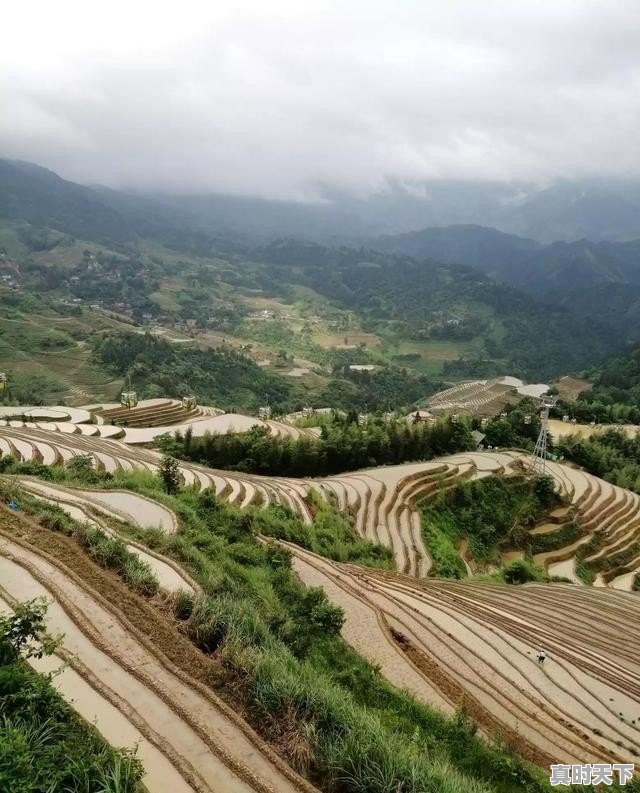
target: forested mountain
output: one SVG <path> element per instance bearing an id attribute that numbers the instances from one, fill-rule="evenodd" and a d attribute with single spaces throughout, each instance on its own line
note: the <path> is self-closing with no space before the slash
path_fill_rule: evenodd
<path id="1" fill-rule="evenodd" d="M 123 215 L 100 200 L 99 196 L 91 189 L 62 179 L 53 172 L 27 162 L 0 160 L 0 217 L 28 223 L 37 227 L 45 227 L 86 239 L 121 241 L 135 236 L 135 231 Z"/>
<path id="2" fill-rule="evenodd" d="M 301 202 L 219 194 L 199 195 L 163 195 L 81 186 L 64 180 L 44 168 L 29 163 L 0 160 L 0 215 L 43 225 L 84 238 L 118 240 L 154 235 L 179 238 L 195 234 L 263 242 L 286 236 L 304 237 L 323 242 L 359 244 L 381 234 L 397 234 L 435 226 L 480 225 L 546 243 L 558 240 L 574 241 L 579 239 L 622 241 L 640 238 L 640 181 L 565 181 L 543 189 L 524 183 L 471 182 L 444 180 L 405 184 L 389 183 L 372 196 L 358 197 L 320 185 L 309 201 Z M 446 254 L 440 249 L 429 254 L 437 258 Z M 482 261 L 471 262 L 466 259 L 462 262 L 482 266 Z"/>
<path id="3" fill-rule="evenodd" d="M 393 257 L 371 251 L 324 247 L 313 243 L 282 240 L 256 253 L 268 262 L 276 283 L 301 283 L 347 308 L 357 310 L 372 329 L 381 323 L 391 323 L 396 331 L 409 338 L 471 339 L 479 337 L 483 340 L 483 351 L 460 365 L 449 367 L 451 373 L 488 375 L 501 369 L 529 377 L 549 377 L 561 370 L 569 371 L 583 368 L 590 361 L 601 360 L 620 344 L 610 326 L 595 317 L 587 317 L 566 307 L 559 308 L 539 303 L 520 291 L 499 283 L 471 268 L 400 256 Z"/>
<path id="4" fill-rule="evenodd" d="M 599 404 L 607 406 L 625 406 L 634 410 L 634 424 L 640 419 L 640 348 L 636 348 L 611 359 L 593 373 L 593 388 L 582 396 L 579 401 L 588 405 Z M 623 416 L 618 420 L 624 420 Z"/>
<path id="5" fill-rule="evenodd" d="M 445 228 L 433 228 L 407 234 L 381 236 L 370 242 L 378 250 L 406 254 L 419 258 L 436 258 L 441 261 L 473 266 L 506 283 L 525 291 L 536 298 L 610 323 L 629 341 L 637 340 L 640 316 L 640 239 L 624 243 L 580 241 L 570 243 L 558 242 L 544 246 L 531 240 L 476 226 L 453 226 Z"/>
<path id="6" fill-rule="evenodd" d="M 227 409 L 247 409 L 257 412 L 258 408 L 265 400 L 278 408 L 291 408 L 288 401 L 291 397 L 289 384 L 283 378 L 262 370 L 251 360 L 226 347 L 216 350 L 185 349 L 148 335 L 130 333 L 108 336 L 96 344 L 95 357 L 113 373 L 122 376 L 129 374 L 133 385 L 146 397 L 175 396 L 195 392 L 212 404 L 223 406 Z"/>
<path id="7" fill-rule="evenodd" d="M 477 268 L 501 280 L 510 281 L 515 277 L 525 261 L 544 249 L 542 245 L 533 240 L 501 232 L 493 228 L 474 225 L 454 225 L 445 227 L 436 227 L 395 235 L 384 235 L 373 238 L 370 242 L 371 247 L 377 250 L 408 255 L 418 259 L 430 258 L 451 264 L 462 264 Z"/>
<path id="8" fill-rule="evenodd" d="M 502 233 L 492 228 L 456 225 L 457 226 L 429 228 L 405 234 L 380 236 L 371 240 L 369 245 L 377 250 L 408 255 L 417 258 L 433 258 L 443 262 L 472 266 L 510 284 L 521 287 L 540 297 L 558 301 L 579 284 L 582 288 L 604 283 L 621 283 L 640 284 L 640 239 L 623 243 L 593 242 L 585 239 L 570 243 L 556 242 L 549 245 L 542 245 L 530 239 Z"/>
<path id="9" fill-rule="evenodd" d="M 28 295 L 44 295 L 51 304 L 34 318 L 22 310 L 5 328 L 0 317 L 0 334 L 12 339 L 3 366 L 37 377 L 51 379 L 51 360 L 42 344 L 26 343 L 55 314 L 61 327 L 75 331 L 64 351 L 90 387 L 81 399 L 98 394 L 93 382 L 98 379 L 110 393 L 123 371 L 107 370 L 90 355 L 86 326 L 102 334 L 107 324 L 156 325 L 163 335 L 168 329 L 187 335 L 177 340 L 194 346 L 183 358 L 225 343 L 282 376 L 308 376 L 300 388 L 279 383 L 273 398 L 288 406 L 302 399 L 345 406 L 411 405 L 443 378 L 510 374 L 537 381 L 593 366 L 640 338 L 640 279 L 636 266 L 639 243 L 541 243 L 469 224 L 375 239 L 382 250 L 285 238 L 273 241 L 273 231 L 288 226 L 321 238 L 329 228 L 338 239 L 348 225 L 353 236 L 394 201 L 407 209 L 406 222 L 416 218 L 417 203 L 398 189 L 364 203 L 341 195 L 321 206 L 218 196 L 147 196 L 76 185 L 32 164 L 0 161 L 0 264 L 4 287 L 21 306 L 29 306 Z M 266 371 L 245 370 L 239 379 L 246 391 L 224 394 L 224 402 L 258 406 L 264 402 Z M 444 208 L 453 206 L 458 190 L 441 184 L 430 195 Z M 170 386 L 169 369 L 148 374 L 151 390 Z M 64 366 L 54 376 L 56 393 L 74 392 Z M 484 189 L 464 189 L 465 201 L 480 205 Z M 202 388 L 213 397 L 218 394 L 216 384 L 202 380 Z M 32 382 L 24 382 L 22 392 L 33 393 Z M 72 308 L 81 320 L 65 319 Z"/>
<path id="10" fill-rule="evenodd" d="M 541 249 L 524 260 L 522 267 L 512 269 L 509 281 L 541 297 L 556 300 L 576 290 L 606 284 L 621 284 L 640 285 L 640 239 L 624 243 L 599 242 L 595 243 L 584 240 L 572 243 L 558 242 Z"/>

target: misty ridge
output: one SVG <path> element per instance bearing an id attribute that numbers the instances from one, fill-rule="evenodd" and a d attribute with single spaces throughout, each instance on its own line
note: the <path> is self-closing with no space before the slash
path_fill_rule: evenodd
<path id="1" fill-rule="evenodd" d="M 491 375 L 507 366 L 519 374 L 557 374 L 564 365 L 581 370 L 640 340 L 640 176 L 637 159 L 636 54 L 640 45 L 630 2 L 620 0 L 606 10 L 567 1 L 543 13 L 494 0 L 481 6 L 461 1 L 431 8 L 328 4 L 317 17 L 285 3 L 269 11 L 191 3 L 179 14 L 140 2 L 123 30 L 117 13 L 102 14 L 99 34 L 88 15 L 76 14 L 66 30 L 50 9 L 41 9 L 41 31 L 49 24 L 60 36 L 37 35 L 37 51 L 25 69 L 16 46 L 29 18 L 18 8 L 9 23 L 8 44 L 0 55 L 7 74 L 7 100 L 13 111 L 0 121 L 0 231 L 6 283 L 30 296 L 42 288 L 55 305 L 102 299 L 137 324 L 229 332 L 243 351 L 261 334 L 247 325 L 260 300 L 277 300 L 288 321 L 296 310 L 326 324 L 326 335 L 310 333 L 293 372 L 317 363 L 323 376 L 338 363 L 321 346 L 355 320 L 358 334 L 380 348 L 383 366 L 409 362 L 451 377 Z M 253 360 L 281 353 L 292 328 L 275 313 L 271 340 Z M 363 341 L 358 353 L 376 359 Z"/>
<path id="2" fill-rule="evenodd" d="M 441 182 L 424 184 L 419 192 L 395 185 L 380 195 L 358 198 L 333 191 L 323 202 L 286 202 L 248 196 L 148 194 L 75 184 L 36 164 L 0 159 L 0 216 L 11 222 L 30 224 L 28 245 L 38 247 L 38 228 L 46 242 L 48 229 L 103 244 L 129 246 L 152 238 L 177 251 L 203 257 L 222 255 L 261 258 L 265 249 L 272 266 L 283 264 L 268 246 L 277 240 L 307 241 L 333 248 L 347 247 L 366 259 L 367 250 L 424 261 L 469 267 L 532 295 L 535 299 L 588 313 L 598 304 L 598 318 L 631 328 L 635 323 L 635 302 L 640 291 L 640 182 L 603 180 L 563 182 L 543 190 L 492 183 Z M 507 233 L 512 228 L 524 229 L 523 234 Z"/>
<path id="3" fill-rule="evenodd" d="M 326 188 L 322 199 L 312 202 L 273 200 L 248 195 L 147 193 L 115 190 L 96 185 L 87 186 L 71 182 L 40 166 L 22 161 L 0 160 L 0 210 L 5 217 L 25 220 L 82 236 L 85 223 L 91 237 L 100 236 L 102 225 L 105 238 L 128 240 L 176 228 L 259 244 L 281 237 L 307 238 L 322 242 L 395 249 L 393 240 L 383 240 L 383 235 L 407 234 L 395 248 L 411 255 L 431 255 L 451 262 L 451 254 L 437 248 L 438 233 L 432 231 L 430 245 L 422 252 L 419 240 L 425 245 L 427 239 L 409 235 L 429 227 L 464 226 L 483 226 L 526 239 L 506 245 L 523 253 L 532 252 L 542 244 L 580 240 L 622 242 L 640 239 L 640 180 L 593 179 L 577 181 L 564 180 L 543 189 L 532 184 L 451 181 L 423 182 L 412 187 L 391 182 L 385 191 L 365 198 Z M 463 253 L 457 261 L 485 267 L 479 252 L 473 262 Z M 440 232 L 440 238 L 452 238 L 452 233 Z"/>

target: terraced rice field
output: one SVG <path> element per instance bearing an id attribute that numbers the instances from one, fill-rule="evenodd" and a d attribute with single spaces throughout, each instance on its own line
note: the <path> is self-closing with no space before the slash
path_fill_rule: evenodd
<path id="1" fill-rule="evenodd" d="M 550 462 L 547 469 L 565 503 L 531 531 L 531 541 L 541 547 L 534 560 L 552 572 L 574 578 L 577 558 L 597 575 L 594 588 L 561 584 L 514 587 L 428 579 L 431 561 L 423 541 L 417 503 L 462 481 L 522 472 L 522 454 L 507 452 L 468 452 L 432 461 L 359 471 L 313 481 L 238 474 L 181 462 L 180 469 L 186 484 L 197 490 L 212 488 L 220 498 L 238 506 L 282 504 L 310 523 L 309 488 L 352 516 L 359 535 L 392 548 L 397 573 L 332 562 L 289 544 L 298 576 L 305 584 L 324 587 L 330 599 L 345 610 L 344 638 L 397 686 L 449 714 L 462 704 L 485 736 L 499 735 L 508 745 L 537 764 L 640 761 L 640 633 L 634 626 L 640 618 L 640 600 L 619 588 L 630 588 L 636 570 L 640 570 L 640 497 L 572 467 Z M 64 696 L 110 740 L 139 742 L 148 791 L 175 791 L 311 791 L 309 785 L 295 775 L 215 696 L 173 666 L 125 615 L 52 557 L 0 530 L 0 609 L 42 593 L 51 600 L 50 629 L 66 634 L 59 658 L 39 663 L 71 662 L 56 682 Z M 159 455 L 155 451 L 81 431 L 65 430 L 56 416 L 33 416 L 27 421 L 12 421 L 0 427 L 0 451 L 55 466 L 79 454 L 89 454 L 102 471 L 157 470 Z M 162 505 L 126 491 L 75 489 L 24 477 L 20 484 L 36 497 L 56 503 L 74 517 L 113 532 L 109 517 L 176 532 L 176 516 Z M 197 584 L 173 562 L 127 539 L 129 550 L 149 563 L 166 592 L 197 591 Z M 568 543 L 561 538 L 575 519 L 579 528 Z M 540 645 L 548 652 L 544 667 L 537 664 L 535 654 Z"/>
<path id="2" fill-rule="evenodd" d="M 356 530 L 364 537 L 392 548 L 398 571 L 420 577 L 427 576 L 431 562 L 422 538 L 416 502 L 467 478 L 479 478 L 490 473 L 509 474 L 521 459 L 518 454 L 478 452 L 459 455 L 436 461 L 375 469 L 318 480 L 296 480 L 236 474 L 184 463 L 180 467 L 185 483 L 198 489 L 212 487 L 219 497 L 244 508 L 252 504 L 284 504 L 308 523 L 311 519 L 306 499 L 311 486 L 342 510 L 354 514 Z M 535 561 L 555 573 L 574 578 L 573 567 L 577 555 L 598 574 L 595 584 L 615 587 L 630 586 L 632 572 L 640 568 L 640 500 L 637 496 L 575 469 L 550 462 L 549 469 L 560 492 L 573 508 L 571 516 L 564 510 L 547 525 L 534 529 L 533 535 L 546 534 L 545 542 L 554 549 L 536 554 Z M 9 422 L 14 426 L 0 427 L 0 450 L 21 459 L 54 464 L 67 461 L 77 454 L 91 454 L 98 468 L 111 472 L 143 467 L 153 471 L 157 470 L 159 455 L 151 450 L 134 448 L 117 440 L 76 433 L 50 431 L 51 422 Z M 554 545 L 555 534 L 559 536 L 570 517 L 578 518 L 581 528 L 581 536 L 569 544 Z"/>
<path id="3" fill-rule="evenodd" d="M 141 401 L 135 408 L 123 408 L 119 403 L 91 404 L 77 409 L 61 406 L 53 408 L 0 408 L 0 425 L 7 425 L 10 416 L 10 426 L 21 427 L 41 426 L 45 429 L 72 434 L 77 433 L 105 438 L 109 437 L 118 438 L 131 445 L 152 443 L 159 435 L 190 429 L 194 436 L 201 436 L 208 432 L 213 433 L 242 432 L 257 426 L 267 428 L 275 437 L 289 437 L 314 436 L 314 430 L 298 428 L 284 421 L 269 420 L 265 421 L 251 416 L 224 413 L 218 409 L 206 406 L 184 407 L 181 401 L 172 399 L 150 399 Z M 45 421 L 39 421 L 37 417 L 43 412 L 47 413 Z"/>
<path id="4" fill-rule="evenodd" d="M 31 495 L 45 502 L 57 505 L 76 521 L 97 527 L 111 537 L 116 533 L 105 519 L 109 517 L 126 521 L 141 528 L 156 527 L 171 533 L 177 532 L 177 517 L 161 504 L 129 491 L 86 491 L 42 482 L 36 479 L 20 478 L 20 486 Z M 172 560 L 134 541 L 126 540 L 127 550 L 149 565 L 158 580 L 161 589 L 171 593 L 182 591 L 194 594 L 200 589 L 194 580 Z"/>
<path id="5" fill-rule="evenodd" d="M 168 399 L 155 399 L 153 400 L 145 400 L 134 408 L 126 408 L 117 403 L 110 405 L 100 405 L 88 408 L 93 415 L 100 420 L 100 423 L 126 423 L 127 427 L 150 427 L 167 426 L 175 424 L 190 423 L 199 419 L 210 416 L 220 415 L 222 411 L 212 408 L 198 406 L 188 407 L 183 405 L 181 401 Z"/>
<path id="6" fill-rule="evenodd" d="M 462 704 L 486 735 L 498 733 L 507 744 L 543 767 L 552 762 L 637 762 L 640 758 L 640 633 L 634 627 L 640 618 L 640 600 L 630 594 L 557 584 L 508 587 L 488 584 L 423 580 L 329 561 L 289 544 L 296 572 L 305 584 L 324 587 L 331 600 L 345 609 L 346 619 L 343 634 L 356 650 L 377 665 L 391 682 L 410 691 L 419 699 L 450 713 Z M 542 645 L 548 654 L 544 667 L 537 663 L 536 652 Z"/>
<path id="7" fill-rule="evenodd" d="M 392 548 L 397 571 L 418 577 L 429 575 L 431 560 L 422 538 L 418 502 L 448 488 L 465 479 L 481 478 L 490 474 L 508 475 L 522 469 L 523 457 L 519 453 L 501 452 L 466 453 L 428 462 L 378 468 L 315 480 L 299 480 L 217 471 L 196 464 L 180 463 L 180 470 L 186 485 L 199 489 L 212 488 L 217 496 L 237 506 L 280 504 L 286 506 L 308 523 L 312 520 L 307 497 L 311 487 L 340 509 L 353 515 L 355 528 L 362 537 Z M 635 571 L 640 571 L 640 497 L 574 468 L 556 463 L 548 463 L 548 470 L 567 506 L 531 532 L 534 561 L 554 573 L 578 581 L 574 568 L 578 559 L 591 570 L 597 586 L 630 589 Z M 66 430 L 68 422 L 9 421 L 6 426 L 0 426 L 0 451 L 23 460 L 33 460 L 50 464 L 64 463 L 79 454 L 91 454 L 98 469 L 114 473 L 139 468 L 157 472 L 160 456 L 156 451 L 127 444 L 121 440 Z M 281 422 L 281 431 L 294 429 Z M 570 524 L 575 520 L 580 528 L 571 530 Z M 570 528 L 571 541 L 563 540 Z M 74 427 L 97 425 L 69 424 Z"/>
<path id="8" fill-rule="evenodd" d="M 170 661 L 149 637 L 114 600 L 106 598 L 57 559 L 0 529 L 0 611 L 7 611 L 17 602 L 43 596 L 49 601 L 48 626 L 51 633 L 65 635 L 55 657 L 32 663 L 40 672 L 58 668 L 63 660 L 69 666 L 54 680 L 62 695 L 89 721 L 94 723 L 105 739 L 119 745 L 137 746 L 145 768 L 144 784 L 149 793 L 272 793 L 277 790 L 286 793 L 313 793 L 313 788 L 293 772 L 239 717 L 208 688 Z M 184 641 L 176 633 L 175 642 Z M 10 521 L 21 520 L 12 514 Z"/>
<path id="9" fill-rule="evenodd" d="M 629 574 L 640 569 L 640 499 L 637 495 L 582 471 L 555 463 L 548 463 L 549 470 L 572 507 L 572 512 L 580 527 L 580 536 L 572 542 L 534 556 L 534 561 L 555 573 L 559 564 L 574 564 L 577 557 L 597 574 L 595 585 L 620 588 L 623 581 L 630 587 L 631 581 Z M 554 534 L 559 535 L 569 514 L 561 512 L 548 523 L 533 530 L 534 535 L 544 534 L 546 539 L 553 541 Z"/>
<path id="10" fill-rule="evenodd" d="M 492 417 L 502 410 L 509 404 L 517 402 L 525 395 L 538 396 L 547 391 L 549 387 L 543 384 L 527 385 L 517 378 L 509 377 L 503 377 L 490 380 L 479 380 L 463 382 L 435 394 L 428 401 L 429 411 L 440 414 L 456 414 L 486 417 Z"/>

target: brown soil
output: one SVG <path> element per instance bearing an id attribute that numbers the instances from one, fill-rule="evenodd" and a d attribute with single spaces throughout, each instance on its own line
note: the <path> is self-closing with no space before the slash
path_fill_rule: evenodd
<path id="1" fill-rule="evenodd" d="M 554 384 L 557 389 L 560 399 L 567 401 L 573 401 L 577 399 L 581 393 L 591 391 L 593 385 L 588 381 L 584 379 L 575 377 L 569 375 L 561 378 Z"/>
<path id="2" fill-rule="evenodd" d="M 160 595 L 149 602 L 131 592 L 114 573 L 100 568 L 90 560 L 74 540 L 47 530 L 34 521 L 17 515 L 4 508 L 0 513 L 0 534 L 27 549 L 35 550 L 39 557 L 58 567 L 67 578 L 93 594 L 99 603 L 117 616 L 118 622 L 174 675 L 217 708 L 222 718 L 229 721 L 227 730 L 236 730 L 255 746 L 254 757 L 265 757 L 272 765 L 275 776 L 280 775 L 282 789 L 312 792 L 316 789 L 291 770 L 268 744 L 257 735 L 241 718 L 242 706 L 239 697 L 230 700 L 232 708 L 217 698 L 212 690 L 221 682 L 220 664 L 202 654 L 180 630 L 180 624 L 172 617 L 168 601 Z M 265 791 L 271 788 L 255 777 L 250 781 L 255 790 Z M 234 767 L 233 757 L 226 757 L 224 762 Z M 238 765 L 235 772 L 247 776 Z"/>
<path id="3" fill-rule="evenodd" d="M 445 693 L 447 697 L 459 707 L 487 734 L 497 739 L 519 755 L 539 766 L 546 768 L 554 762 L 554 758 L 541 751 L 537 747 L 523 739 L 516 731 L 508 729 L 496 719 L 443 669 L 436 661 L 422 652 L 405 636 L 393 627 L 388 628 L 394 640 L 414 665 L 436 684 L 439 690 Z"/>

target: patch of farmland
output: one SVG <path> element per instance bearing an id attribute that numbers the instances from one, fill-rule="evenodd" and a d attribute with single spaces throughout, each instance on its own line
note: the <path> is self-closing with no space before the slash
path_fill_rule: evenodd
<path id="1" fill-rule="evenodd" d="M 431 581 L 329 561 L 289 544 L 296 572 L 307 585 L 324 586 L 331 599 L 345 610 L 344 638 L 373 663 L 394 683 L 405 687 L 418 698 L 449 713 L 462 705 L 486 735 L 497 733 L 520 753 L 548 770 L 549 762 L 639 762 L 640 726 L 637 719 L 640 696 L 640 635 L 627 629 L 640 618 L 640 601 L 630 594 L 560 585 L 531 585 L 516 587 L 459 582 Z M 541 646 L 548 655 L 542 667 L 535 656 Z"/>
<path id="2" fill-rule="evenodd" d="M 569 375 L 560 378 L 554 385 L 558 392 L 559 398 L 565 401 L 575 401 L 582 393 L 590 391 L 594 385 L 587 380 Z"/>
<path id="3" fill-rule="evenodd" d="M 9 535 L 4 535 L 0 551 L 1 611 L 5 612 L 16 602 L 42 597 L 48 601 L 48 631 L 64 637 L 57 654 L 73 673 L 63 674 L 58 688 L 85 717 L 89 716 L 104 737 L 113 740 L 116 725 L 120 730 L 116 744 L 133 739 L 140 742 L 140 752 L 146 768 L 145 788 L 151 793 L 179 792 L 215 793 L 222 790 L 232 793 L 264 793 L 273 789 L 285 793 L 312 793 L 313 788 L 288 768 L 240 718 L 213 693 L 173 665 L 144 633 L 133 624 L 124 611 L 86 584 L 84 578 L 70 576 L 67 568 L 40 554 L 36 548 L 12 540 Z"/>

